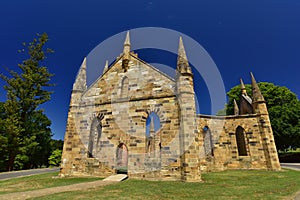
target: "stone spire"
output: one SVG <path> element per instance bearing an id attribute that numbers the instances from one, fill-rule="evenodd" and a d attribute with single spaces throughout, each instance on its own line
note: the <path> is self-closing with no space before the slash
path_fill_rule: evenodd
<path id="1" fill-rule="evenodd" d="M 183 43 L 183 41 L 181 35 L 179 39 L 178 54 L 178 62 L 181 61 L 185 63 L 186 64 L 188 64 L 188 61 L 185 50 Z"/>
<path id="2" fill-rule="evenodd" d="M 247 95 L 246 89 L 244 84 L 242 78 L 240 80 L 240 85 L 242 93 L 243 94 Z"/>
<path id="3" fill-rule="evenodd" d="M 197 182 L 201 180 L 200 170 L 198 161 L 200 153 L 200 149 L 194 146 L 198 143 L 195 138 L 197 138 L 198 131 L 196 122 L 197 120 L 196 116 L 195 95 L 193 79 L 193 75 L 190 67 L 188 61 L 182 39 L 180 36 L 179 40 L 178 53 L 176 73 L 176 87 L 178 103 L 180 108 L 179 117 L 179 146 L 181 153 L 180 159 L 181 175 L 181 179 L 187 182 Z"/>
<path id="4" fill-rule="evenodd" d="M 256 81 L 254 77 L 252 72 L 251 72 L 252 88 L 252 99 L 253 103 L 258 102 L 265 102 L 264 97 L 263 97 Z"/>
<path id="5" fill-rule="evenodd" d="M 108 72 L 108 60 L 106 60 L 103 72 L 103 75 L 107 70 Z"/>
<path id="6" fill-rule="evenodd" d="M 129 54 L 131 45 L 130 42 L 130 34 L 128 30 L 126 36 L 124 43 L 124 47 L 123 52 L 125 54 Z"/>
<path id="7" fill-rule="evenodd" d="M 122 67 L 124 71 L 124 72 L 128 72 L 127 71 L 129 67 L 130 55 L 130 48 L 131 46 L 130 41 L 130 37 L 129 30 L 126 35 L 125 41 L 124 42 L 124 46 L 123 53 L 124 55 L 122 59 Z"/>
<path id="8" fill-rule="evenodd" d="M 76 79 L 73 85 L 73 91 L 85 91 L 87 89 L 86 80 L 86 56 L 83 61 L 76 77 Z"/>
<path id="9" fill-rule="evenodd" d="M 234 115 L 239 115 L 239 108 L 235 99 L 234 100 Z"/>
<path id="10" fill-rule="evenodd" d="M 182 37 L 180 35 L 179 42 L 178 50 L 177 67 L 177 71 L 181 73 L 183 75 L 192 75 L 192 72 L 190 67 L 188 61 L 185 50 L 183 43 Z"/>

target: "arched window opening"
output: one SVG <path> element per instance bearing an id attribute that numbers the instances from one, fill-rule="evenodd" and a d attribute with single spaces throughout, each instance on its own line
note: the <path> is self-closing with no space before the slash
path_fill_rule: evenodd
<path id="1" fill-rule="evenodd" d="M 89 138 L 88 148 L 88 152 L 87 156 L 90 158 L 94 158 L 96 155 L 100 150 L 100 142 L 102 131 L 102 126 L 101 121 L 100 121 L 97 119 L 95 119 L 92 124 L 91 126 Z"/>
<path id="2" fill-rule="evenodd" d="M 121 84 L 121 98 L 128 98 L 129 85 L 129 81 L 128 77 L 125 76 L 122 81 Z"/>
<path id="3" fill-rule="evenodd" d="M 123 143 L 122 143 L 118 145 L 116 155 L 116 161 L 117 161 L 116 165 L 116 169 L 118 174 L 127 174 L 128 170 L 128 150 L 125 144 Z"/>
<path id="4" fill-rule="evenodd" d="M 210 130 L 206 125 L 203 129 L 203 133 L 204 133 L 203 137 L 204 143 L 204 147 L 205 155 L 208 156 L 214 156 L 213 147 L 212 135 Z"/>
<path id="5" fill-rule="evenodd" d="M 158 115 L 154 112 L 151 112 L 146 120 L 146 151 L 147 153 L 154 152 L 157 150 L 159 150 L 162 148 L 158 145 L 160 144 L 160 139 L 158 135 L 157 137 L 157 132 L 160 128 L 161 127 L 160 123 L 160 119 Z"/>
<path id="6" fill-rule="evenodd" d="M 238 151 L 239 156 L 247 156 L 247 151 L 245 139 L 245 132 L 243 128 L 239 126 L 238 126 L 236 130 L 236 140 Z"/>
<path id="7" fill-rule="evenodd" d="M 146 136 L 149 137 L 150 137 L 152 133 L 153 136 L 160 128 L 161 127 L 160 120 L 159 116 L 154 112 L 151 112 L 146 120 Z"/>

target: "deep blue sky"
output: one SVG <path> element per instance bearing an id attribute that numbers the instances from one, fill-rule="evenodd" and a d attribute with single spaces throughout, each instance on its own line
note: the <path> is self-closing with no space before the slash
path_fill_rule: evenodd
<path id="1" fill-rule="evenodd" d="M 238 84 L 240 76 L 244 78 L 244 82 L 249 83 L 249 72 L 252 71 L 258 81 L 272 82 L 277 85 L 285 86 L 298 95 L 300 95 L 299 77 L 300 57 L 300 1 L 288 0 L 272 0 L 266 1 L 262 0 L 248 1 L 233 0 L 227 1 L 200 1 L 196 0 L 192 1 L 160 0 L 146 1 L 141 0 L 131 1 L 101 1 L 91 0 L 87 1 L 29 0 L 2 0 L 0 4 L 0 72 L 5 72 L 4 67 L 15 69 L 17 65 L 24 58 L 16 51 L 22 48 L 22 42 L 29 42 L 34 38 L 36 33 L 48 32 L 50 40 L 47 45 L 56 51 L 53 55 L 48 56 L 47 63 L 49 70 L 56 75 L 52 81 L 57 84 L 53 89 L 54 93 L 50 102 L 42 106 L 53 123 L 52 128 L 55 139 L 63 139 L 65 128 L 71 89 L 78 69 L 84 57 L 101 42 L 109 37 L 125 30 L 142 27 L 162 27 L 172 29 L 183 33 L 191 37 L 204 47 L 216 64 L 223 78 L 227 92 L 232 87 Z M 205 110 L 205 106 L 209 100 L 205 91 L 199 95 L 202 85 L 196 89 L 200 100 L 200 110 Z M 5 91 L 0 89 L 0 100 L 5 101 Z M 143 58 L 143 52 L 140 52 L 139 56 Z M 154 62 L 149 60 L 145 57 L 146 62 Z M 4 83 L 0 81 L 1 88 Z"/>

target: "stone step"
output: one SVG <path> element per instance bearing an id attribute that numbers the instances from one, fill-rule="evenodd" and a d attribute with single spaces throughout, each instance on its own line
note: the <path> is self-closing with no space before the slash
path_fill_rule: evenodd
<path id="1" fill-rule="evenodd" d="M 103 181 L 110 181 L 119 182 L 124 180 L 127 179 L 128 176 L 125 174 L 115 174 L 117 175 L 112 175 L 104 179 Z"/>

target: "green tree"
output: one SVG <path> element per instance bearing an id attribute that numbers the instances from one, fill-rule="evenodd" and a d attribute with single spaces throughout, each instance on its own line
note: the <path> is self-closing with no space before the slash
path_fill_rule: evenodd
<path id="1" fill-rule="evenodd" d="M 59 166 L 61 162 L 62 152 L 63 151 L 59 149 L 55 149 L 57 150 L 54 150 L 49 158 L 49 165 L 52 166 Z"/>
<path id="2" fill-rule="evenodd" d="M 295 148 L 300 146 L 300 103 L 296 95 L 287 88 L 283 86 L 277 86 L 271 83 L 263 82 L 258 84 L 262 94 L 266 101 L 275 139 L 276 145 L 278 150 L 285 150 L 290 147 Z M 235 98 L 237 102 L 239 102 L 241 90 L 239 85 L 232 88 L 227 94 L 229 98 L 229 102 L 226 107 L 226 111 L 227 115 L 232 115 L 234 112 L 234 108 L 233 101 Z M 245 85 L 247 93 L 250 97 L 252 96 L 251 85 Z"/>
<path id="3" fill-rule="evenodd" d="M 299 148 L 300 146 L 300 102 L 295 100 L 291 102 L 282 104 L 283 105 L 275 105 L 269 108 L 269 110 L 271 121 L 272 126 L 275 138 L 276 145 L 277 145 L 279 150 L 286 150 L 290 147 L 294 149 Z"/>
<path id="4" fill-rule="evenodd" d="M 1 171 L 8 171 L 12 170 L 12 167 L 14 163 L 15 158 L 19 152 L 20 134 L 22 130 L 22 128 L 20 125 L 20 118 L 18 114 L 18 113 L 13 112 L 17 106 L 16 102 L 8 101 L 3 104 L 1 118 L 2 116 L 1 123 L 1 136 L 0 138 L 1 142 L 0 151 L 2 159 L 1 166 Z"/>
<path id="5" fill-rule="evenodd" d="M 23 44 L 26 49 L 27 47 L 28 58 L 18 65 L 20 73 L 9 69 L 9 76 L 2 74 L 0 76 L 7 84 L 3 87 L 7 92 L 7 100 L 4 104 L 4 126 L 1 134 L 5 145 L 0 150 L 4 152 L 7 151 L 8 161 L 7 166 L 9 171 L 14 169 L 14 165 L 18 169 L 31 168 L 41 164 L 41 160 L 47 164 L 47 159 L 50 151 L 49 144 L 51 137 L 51 131 L 49 127 L 51 123 L 47 116 L 43 114 L 43 110 L 39 109 L 39 105 L 49 101 L 52 92 L 47 90 L 46 88 L 54 85 L 49 83 L 52 76 L 53 76 L 43 64 L 47 54 L 53 52 L 51 49 L 45 49 L 45 45 L 48 40 L 48 36 L 45 32 L 28 44 Z M 40 154 L 43 158 L 41 159 Z"/>
<path id="6" fill-rule="evenodd" d="M 4 129 L 5 122 L 4 124 L 5 116 L 4 103 L 2 102 L 0 102 L 0 172 L 3 171 L 7 170 L 6 169 L 8 158 L 7 156 L 8 154 L 6 146 L 7 144 L 7 138 L 5 136 L 5 127 Z"/>
<path id="7" fill-rule="evenodd" d="M 63 140 L 59 140 L 51 139 L 50 143 L 51 149 L 51 151 L 53 151 L 57 149 L 62 150 L 63 150 L 63 146 L 64 142 Z"/>

